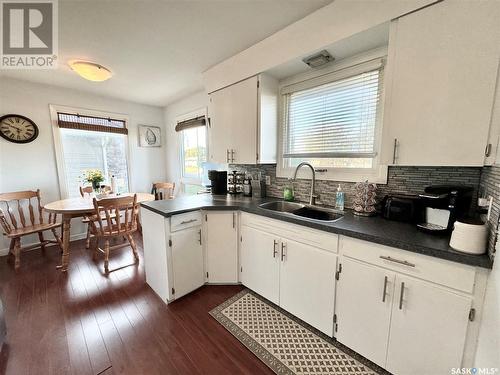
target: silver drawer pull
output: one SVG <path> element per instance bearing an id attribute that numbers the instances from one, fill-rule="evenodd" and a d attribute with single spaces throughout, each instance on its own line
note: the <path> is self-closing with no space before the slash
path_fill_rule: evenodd
<path id="1" fill-rule="evenodd" d="M 401 284 L 400 296 L 399 305 L 399 309 L 402 310 L 403 304 L 404 292 L 405 284 L 403 281 Z"/>
<path id="2" fill-rule="evenodd" d="M 193 219 L 189 220 L 183 221 L 179 224 L 183 225 L 181 224 L 188 224 L 194 222 L 198 221 L 196 220 L 198 219 Z"/>
<path id="3" fill-rule="evenodd" d="M 396 263 L 407 266 L 411 267 L 415 267 L 415 264 L 409 262 L 405 260 L 400 260 L 393 258 L 389 256 L 379 256 L 379 258 Z"/>
<path id="4" fill-rule="evenodd" d="M 384 278 L 384 282 L 383 293 L 382 302 L 384 302 L 385 303 L 387 291 L 388 278 L 386 275 Z"/>

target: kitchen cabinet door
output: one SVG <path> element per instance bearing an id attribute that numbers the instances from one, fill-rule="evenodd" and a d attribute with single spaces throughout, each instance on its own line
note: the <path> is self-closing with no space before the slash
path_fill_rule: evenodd
<path id="1" fill-rule="evenodd" d="M 229 151 L 231 147 L 230 142 L 232 111 L 232 103 L 231 92 L 229 88 L 225 88 L 209 95 L 209 102 L 208 111 L 209 121 L 208 128 L 209 156 L 209 161 L 215 163 L 228 163 Z"/>
<path id="2" fill-rule="evenodd" d="M 255 76 L 233 85 L 228 88 L 231 93 L 231 107 L 232 115 L 231 120 L 230 145 L 232 163 L 243 164 L 256 164 L 257 160 L 257 140 L 258 110 L 258 77 Z"/>
<path id="3" fill-rule="evenodd" d="M 224 211 L 222 212 L 207 212 L 205 217 L 206 223 L 206 242 L 205 246 L 206 250 L 206 261 L 207 281 L 210 283 L 238 283 L 238 262 L 237 239 L 237 212 L 231 211 Z"/>
<path id="4" fill-rule="evenodd" d="M 451 368 L 457 368 L 461 367 L 469 313 L 471 305 L 471 299 L 454 293 L 429 283 L 408 277 L 397 275 L 396 280 L 395 297 L 393 307 L 390 334 L 388 348 L 386 369 L 392 373 L 401 375 L 430 374 L 442 374 L 449 373 Z"/>
<path id="5" fill-rule="evenodd" d="M 279 304 L 279 268 L 280 264 L 279 249 L 279 239 L 272 235 L 262 231 L 246 226 L 241 226 L 241 233 L 242 240 L 240 249 L 241 261 L 241 280 L 242 284 L 276 304 Z"/>
<path id="6" fill-rule="evenodd" d="M 393 272 L 343 257 L 339 261 L 342 267 L 337 286 L 336 312 L 337 318 L 336 337 L 338 341 L 384 368 L 385 367 L 391 312 L 391 308 L 393 297 L 395 276 Z"/>
<path id="7" fill-rule="evenodd" d="M 388 163 L 393 163 L 393 146 L 396 139 L 395 165 L 449 166 L 483 166 L 492 112 L 500 49 L 500 22 L 500 11 L 497 2 L 453 1 L 444 1 L 399 18 L 392 26 L 388 55 L 384 127 L 388 127 L 388 135 L 385 140 Z"/>
<path id="8" fill-rule="evenodd" d="M 177 299 L 198 288 L 204 284 L 203 271 L 203 255 L 201 241 L 201 227 L 199 226 L 175 232 L 171 234 L 171 240 L 173 279 L 173 283 L 175 291 L 173 294 L 176 300 Z"/>
<path id="9" fill-rule="evenodd" d="M 280 307 L 291 313 L 331 337 L 333 336 L 333 322 L 335 291 L 335 274 L 337 257 L 334 253 L 326 251 L 298 242 L 282 238 L 280 249 Z"/>

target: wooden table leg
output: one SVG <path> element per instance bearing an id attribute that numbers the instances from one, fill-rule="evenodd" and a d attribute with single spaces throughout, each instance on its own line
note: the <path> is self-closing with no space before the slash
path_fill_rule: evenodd
<path id="1" fill-rule="evenodd" d="M 60 265 L 56 267 L 62 271 L 62 272 L 66 272 L 68 268 L 69 260 L 69 252 L 70 238 L 71 216 L 69 215 L 64 215 L 64 213 L 62 218 L 63 230 L 63 249 L 62 260 L 61 265 Z"/>

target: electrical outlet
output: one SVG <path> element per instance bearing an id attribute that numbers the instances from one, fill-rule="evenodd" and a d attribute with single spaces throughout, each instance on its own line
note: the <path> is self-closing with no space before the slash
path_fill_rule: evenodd
<path id="1" fill-rule="evenodd" d="M 270 185 L 271 183 L 271 177 L 269 176 L 265 176 L 265 183 L 266 185 Z"/>

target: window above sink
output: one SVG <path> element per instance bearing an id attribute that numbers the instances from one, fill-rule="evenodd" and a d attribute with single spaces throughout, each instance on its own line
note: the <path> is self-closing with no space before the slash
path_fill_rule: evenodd
<path id="1" fill-rule="evenodd" d="M 380 48 L 351 58 L 346 58 L 314 72 L 303 73 L 280 82 L 280 123 L 277 177 L 290 177 L 298 164 L 304 161 L 311 163 L 317 169 L 317 180 L 356 181 L 367 179 L 380 183 L 387 183 L 387 166 L 380 163 L 380 154 L 382 131 L 382 119 L 384 76 L 384 60 L 387 52 L 386 48 Z M 301 170 L 298 178 L 310 178 Z"/>

